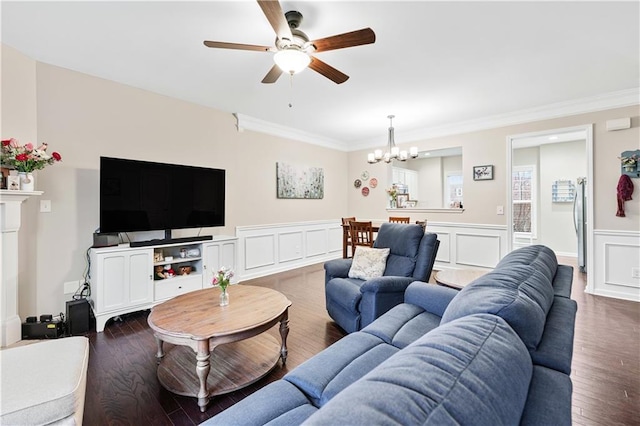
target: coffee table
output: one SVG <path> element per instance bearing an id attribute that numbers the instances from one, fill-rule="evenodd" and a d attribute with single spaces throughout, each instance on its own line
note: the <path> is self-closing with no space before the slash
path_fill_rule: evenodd
<path id="1" fill-rule="evenodd" d="M 434 276 L 436 283 L 457 289 L 462 289 L 474 280 L 487 273 L 489 271 L 470 269 L 445 269 L 437 272 Z"/>
<path id="2" fill-rule="evenodd" d="M 269 288 L 241 285 L 234 285 L 227 288 L 230 298 L 230 305 L 219 307 L 220 288 L 209 288 L 188 293 L 154 306 L 147 320 L 157 340 L 158 380 L 167 390 L 180 395 L 197 397 L 200 410 L 204 412 L 211 397 L 233 391 L 252 384 L 269 373 L 276 365 L 279 359 L 285 364 L 287 356 L 286 340 L 288 333 L 288 309 L 292 303 L 282 294 Z M 281 342 L 266 332 L 276 324 L 280 324 L 279 329 Z M 163 346 L 164 342 L 176 345 L 165 353 Z"/>

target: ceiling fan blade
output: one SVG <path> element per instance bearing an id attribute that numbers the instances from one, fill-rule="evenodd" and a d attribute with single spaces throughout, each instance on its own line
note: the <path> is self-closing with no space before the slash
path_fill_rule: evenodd
<path id="1" fill-rule="evenodd" d="M 277 0 L 258 0 L 258 3 L 262 10 L 275 32 L 278 39 L 282 39 L 293 40 L 291 30 L 280 5 Z"/>
<path id="2" fill-rule="evenodd" d="M 356 46 L 374 43 L 376 38 L 374 31 L 368 27 L 363 29 L 337 35 L 315 40 L 311 42 L 316 48 L 315 52 L 320 52 L 339 49 Z"/>
<path id="3" fill-rule="evenodd" d="M 337 84 L 341 84 L 350 78 L 348 76 L 333 67 L 318 59 L 314 57 L 311 57 L 311 62 L 308 67 L 333 81 Z"/>
<path id="4" fill-rule="evenodd" d="M 278 66 L 274 64 L 273 66 L 263 79 L 262 82 L 266 84 L 275 83 L 282 73 L 282 71 Z"/>
<path id="5" fill-rule="evenodd" d="M 225 42 L 209 41 L 204 40 L 204 45 L 211 48 L 216 48 L 235 49 L 239 50 L 260 51 L 276 51 L 275 47 L 269 46 L 264 46 L 234 43 Z"/>

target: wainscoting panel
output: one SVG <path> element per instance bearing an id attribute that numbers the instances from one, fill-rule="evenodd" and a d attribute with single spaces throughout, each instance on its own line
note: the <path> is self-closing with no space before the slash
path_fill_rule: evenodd
<path id="1" fill-rule="evenodd" d="M 342 257 L 342 227 L 339 219 L 334 221 L 324 221 L 302 222 L 286 224 L 276 224 L 236 227 L 236 234 L 238 240 L 240 258 L 237 263 L 236 275 L 240 281 L 267 275 L 333 259 Z"/>
<path id="2" fill-rule="evenodd" d="M 311 229 L 306 232 L 306 247 L 307 249 L 306 256 L 310 258 L 316 256 L 320 256 L 324 255 L 328 253 L 328 230 L 324 229 Z"/>
<path id="3" fill-rule="evenodd" d="M 343 229 L 341 225 L 337 223 L 337 226 L 328 228 L 328 245 L 330 253 L 338 253 L 341 255 L 342 251 Z"/>
<path id="4" fill-rule="evenodd" d="M 275 234 L 265 234 L 261 235 L 252 235 L 241 242 L 245 243 L 240 246 L 240 252 L 244 255 L 242 260 L 245 260 L 244 268 L 249 270 L 252 269 L 259 268 L 275 264 Z"/>
<path id="5" fill-rule="evenodd" d="M 298 230 L 298 231 L 278 233 L 278 258 L 282 263 L 298 260 L 303 257 L 302 250 L 303 232 Z"/>
<path id="6" fill-rule="evenodd" d="M 474 267 L 493 268 L 501 258 L 500 245 L 501 241 L 499 235 L 492 235 L 472 233 L 466 233 L 458 232 L 456 235 L 456 263 L 460 265 L 466 265 Z"/>
<path id="7" fill-rule="evenodd" d="M 438 238 L 440 242 L 438 252 L 436 258 L 436 262 L 443 264 L 451 264 L 451 255 L 450 257 L 451 249 L 451 236 L 450 232 L 446 231 L 437 232 Z M 436 232 L 434 231 L 429 231 L 430 232 Z"/>
<path id="8" fill-rule="evenodd" d="M 595 230 L 594 235 L 594 276 L 590 286 L 586 289 L 587 293 L 636 301 L 640 303 L 640 278 L 633 278 L 633 269 L 640 269 L 640 233 L 631 231 L 615 231 Z"/>
<path id="9" fill-rule="evenodd" d="M 427 231 L 437 233 L 440 245 L 436 259 L 435 269 L 476 269 L 493 268 L 501 258 L 507 254 L 507 237 L 506 226 L 494 225 L 472 224 L 428 221 Z"/>

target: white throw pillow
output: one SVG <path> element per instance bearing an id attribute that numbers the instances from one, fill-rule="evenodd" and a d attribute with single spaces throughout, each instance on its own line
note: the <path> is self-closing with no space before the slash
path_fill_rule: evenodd
<path id="1" fill-rule="evenodd" d="M 372 248 L 360 246 L 357 246 L 353 259 L 351 267 L 348 274 L 348 278 L 356 278 L 366 280 L 377 277 L 383 276 L 386 266 L 386 261 L 390 252 L 390 248 Z"/>

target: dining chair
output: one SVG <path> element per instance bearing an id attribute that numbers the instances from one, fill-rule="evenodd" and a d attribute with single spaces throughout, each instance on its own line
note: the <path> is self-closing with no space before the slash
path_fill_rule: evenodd
<path id="1" fill-rule="evenodd" d="M 346 247 L 351 247 L 352 243 L 351 237 L 350 226 L 350 222 L 356 220 L 356 217 L 343 217 L 342 220 L 341 218 L 343 227 L 345 227 L 344 232 L 346 232 L 347 237 L 346 242 Z M 352 251 L 351 256 L 352 257 L 353 256 L 353 252 Z"/>
<path id="2" fill-rule="evenodd" d="M 409 224 L 410 222 L 410 218 L 408 217 L 389 217 L 389 222 L 394 223 L 404 223 Z"/>
<path id="3" fill-rule="evenodd" d="M 371 221 L 362 222 L 356 221 L 350 221 L 350 233 L 351 241 L 352 253 L 354 253 L 357 246 L 373 247 L 374 242 L 373 235 L 373 229 Z"/>

